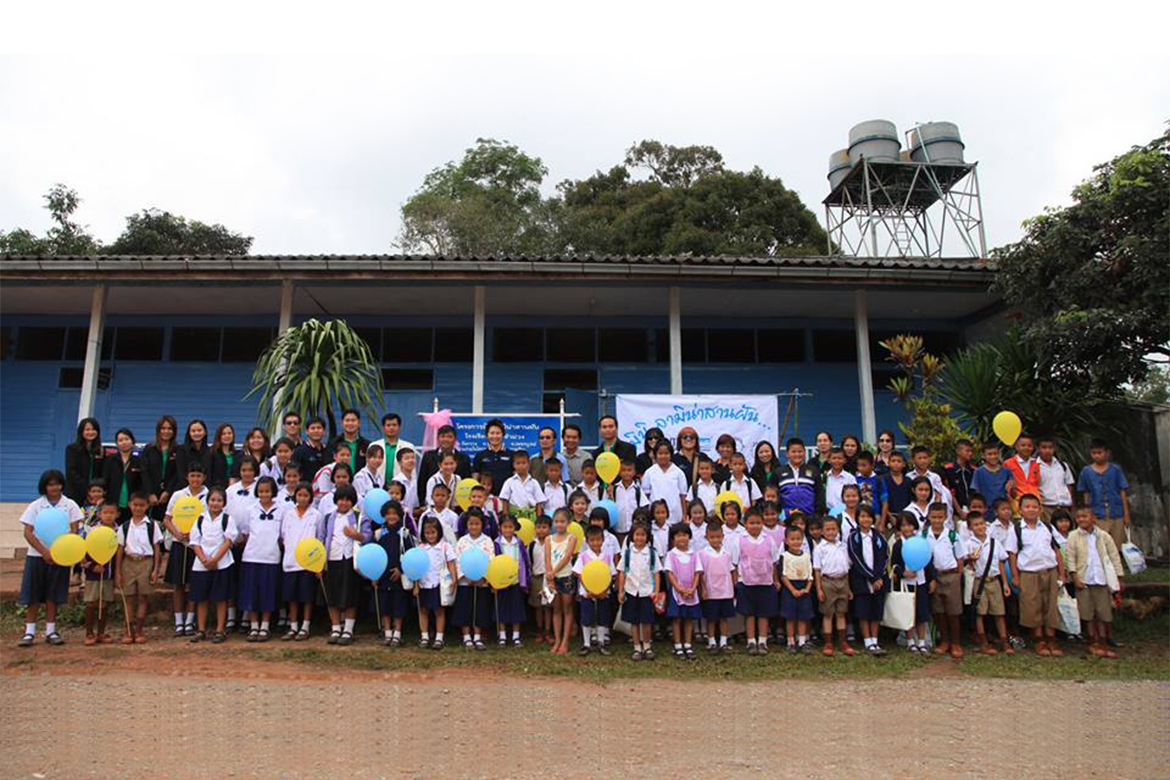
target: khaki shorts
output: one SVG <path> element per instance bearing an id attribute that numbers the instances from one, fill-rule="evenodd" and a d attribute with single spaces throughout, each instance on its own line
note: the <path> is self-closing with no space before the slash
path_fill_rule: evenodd
<path id="1" fill-rule="evenodd" d="M 1057 603 L 1058 584 L 1056 567 L 1036 572 L 1020 571 L 1019 620 L 1021 626 L 1029 628 L 1045 628 L 1056 629 L 1061 627 L 1061 623 Z"/>
<path id="2" fill-rule="evenodd" d="M 825 598 L 820 600 L 820 611 L 822 615 L 842 614 L 848 612 L 848 594 L 849 590 L 848 575 L 837 578 L 833 578 L 822 576 L 821 583 Z"/>
<path id="3" fill-rule="evenodd" d="M 980 616 L 988 615 L 995 616 L 1005 616 L 1005 604 L 1002 583 L 1000 577 L 988 577 L 985 583 L 976 608 L 976 614 Z M 983 578 L 976 578 L 974 584 L 974 592 L 979 592 L 980 584 Z"/>
<path id="4" fill-rule="evenodd" d="M 937 573 L 935 590 L 931 598 L 932 613 L 959 616 L 963 612 L 962 589 L 962 579 L 960 569 Z"/>
<path id="5" fill-rule="evenodd" d="M 1077 588 L 1076 597 L 1081 620 L 1086 621 L 1098 620 L 1107 623 L 1112 622 L 1112 596 L 1107 586 L 1092 585 L 1081 588 Z"/>
<path id="6" fill-rule="evenodd" d="M 125 555 L 122 562 L 122 580 L 123 592 L 126 596 L 147 595 L 154 593 L 154 587 L 150 582 L 150 575 L 154 566 L 154 561 L 153 557 L 135 560 Z"/>
<path id="7" fill-rule="evenodd" d="M 115 583 L 108 579 L 103 581 L 99 580 L 86 580 L 84 588 L 84 602 L 88 604 L 97 602 L 99 599 L 99 594 L 102 601 L 111 602 L 116 598 L 116 590 Z"/>
<path id="8" fill-rule="evenodd" d="M 545 575 L 531 575 L 528 592 L 528 602 L 529 606 L 538 607 L 544 606 L 542 602 L 541 592 L 545 585 Z"/>
<path id="9" fill-rule="evenodd" d="M 1096 523 L 1097 527 L 1112 537 L 1118 550 L 1126 543 L 1127 539 L 1126 529 L 1122 518 L 1096 518 Z"/>

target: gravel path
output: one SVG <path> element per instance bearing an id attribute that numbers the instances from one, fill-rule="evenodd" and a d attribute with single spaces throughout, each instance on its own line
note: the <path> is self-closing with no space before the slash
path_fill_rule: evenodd
<path id="1" fill-rule="evenodd" d="M 463 672 L 444 676 L 343 671 L 328 675 L 276 665 L 263 678 L 243 679 L 219 676 L 211 669 L 175 676 L 139 673 L 91 673 L 73 668 L 47 672 L 9 668 L 0 678 L 0 753 L 3 778 L 115 777 L 218 778 L 230 777 L 353 778 L 407 777 L 560 778 L 610 777 L 829 778 L 881 777 L 1146 778 L 1164 776 L 1170 757 L 1170 685 L 1154 682 L 1050 682 L 941 678 L 866 682 L 692 683 L 669 681 L 623 681 L 604 686 L 560 680 L 526 680 Z"/>

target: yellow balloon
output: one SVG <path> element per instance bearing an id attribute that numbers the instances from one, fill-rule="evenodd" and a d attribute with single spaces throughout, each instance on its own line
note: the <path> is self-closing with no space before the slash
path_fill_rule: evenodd
<path id="1" fill-rule="evenodd" d="M 86 541 L 78 534 L 63 534 L 56 539 L 50 547 L 50 551 L 54 563 L 60 566 L 72 566 L 78 563 L 84 558 L 86 551 Z"/>
<path id="2" fill-rule="evenodd" d="M 582 569 L 581 581 L 587 592 L 595 596 L 601 596 L 608 588 L 612 579 L 609 568 L 604 561 L 596 560 L 586 563 Z"/>
<path id="3" fill-rule="evenodd" d="M 172 507 L 171 515 L 175 525 L 182 533 L 189 533 L 198 518 L 204 511 L 204 507 L 201 501 L 195 496 L 186 496 L 177 500 Z"/>
<path id="4" fill-rule="evenodd" d="M 620 466 L 620 460 L 616 454 L 612 452 L 604 452 L 595 459 L 595 468 L 598 475 L 605 483 L 613 483 L 619 474 Z"/>
<path id="5" fill-rule="evenodd" d="M 115 556 L 117 549 L 117 535 L 113 528 L 106 526 L 98 526 L 89 531 L 85 539 L 86 552 L 92 560 L 101 565 L 108 563 Z"/>
<path id="6" fill-rule="evenodd" d="M 521 517 L 518 521 L 518 526 L 517 535 L 525 545 L 529 545 L 535 540 L 535 526 L 533 520 L 526 517 Z"/>
<path id="7" fill-rule="evenodd" d="M 496 554 L 489 562 L 488 568 L 485 576 L 489 584 L 496 589 L 503 589 L 512 585 L 517 584 L 519 571 L 518 564 L 511 556 L 503 554 Z"/>
<path id="8" fill-rule="evenodd" d="M 455 494 L 455 500 L 459 507 L 465 511 L 470 507 L 470 495 L 473 488 L 479 486 L 479 482 L 472 478 L 464 478 L 457 483 Z"/>
<path id="9" fill-rule="evenodd" d="M 576 521 L 569 522 L 568 530 L 577 540 L 576 549 L 578 553 L 584 548 L 585 540 L 584 528 Z"/>
<path id="10" fill-rule="evenodd" d="M 998 413 L 993 419 L 993 429 L 997 437 L 1007 446 L 1013 446 L 1022 432 L 1022 421 L 1016 413 L 1004 410 Z"/>
<path id="11" fill-rule="evenodd" d="M 741 497 L 735 492 L 731 490 L 725 490 L 716 496 L 714 500 L 714 505 L 717 512 L 721 514 L 723 504 L 729 501 L 735 502 L 739 507 L 742 514 L 743 506 L 743 502 Z"/>
<path id="12" fill-rule="evenodd" d="M 315 538 L 310 537 L 299 540 L 294 550 L 294 555 L 297 562 L 303 569 L 319 574 L 324 568 L 326 560 L 326 551 L 322 542 Z"/>

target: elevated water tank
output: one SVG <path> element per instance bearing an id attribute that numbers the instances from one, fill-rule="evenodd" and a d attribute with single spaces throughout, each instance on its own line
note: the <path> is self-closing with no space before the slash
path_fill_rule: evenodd
<path id="1" fill-rule="evenodd" d="M 848 174 L 852 167 L 852 163 L 847 148 L 833 152 L 830 156 L 828 178 L 830 186 L 830 190 L 835 190 L 840 183 Z"/>
<path id="2" fill-rule="evenodd" d="M 901 145 L 895 124 L 885 120 L 870 120 L 856 125 L 850 130 L 848 152 L 851 159 L 857 161 L 864 157 L 872 162 L 897 162 Z"/>
<path id="3" fill-rule="evenodd" d="M 932 122 L 920 125 L 911 131 L 909 140 L 911 149 L 911 160 L 915 162 L 928 162 L 940 164 L 964 164 L 964 145 L 961 139 L 957 125 L 950 122 Z"/>

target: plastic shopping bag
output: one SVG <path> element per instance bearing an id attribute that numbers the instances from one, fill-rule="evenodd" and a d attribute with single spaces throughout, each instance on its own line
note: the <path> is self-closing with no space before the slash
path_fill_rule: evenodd
<path id="1" fill-rule="evenodd" d="M 1129 570 L 1131 574 L 1136 574 L 1144 571 L 1147 567 L 1145 557 L 1142 551 L 1133 541 L 1127 528 L 1127 540 L 1122 546 L 1120 552 L 1125 565 Z"/>
<path id="2" fill-rule="evenodd" d="M 1063 586 L 1058 589 L 1057 605 L 1061 621 L 1061 630 L 1070 636 L 1081 635 L 1081 626 L 1079 610 L 1076 599 L 1068 595 Z"/>
<path id="3" fill-rule="evenodd" d="M 894 590 L 886 595 L 882 625 L 896 630 L 903 631 L 912 629 L 915 624 L 915 602 L 916 596 L 915 592 L 905 590 L 900 586 L 898 590 Z"/>

